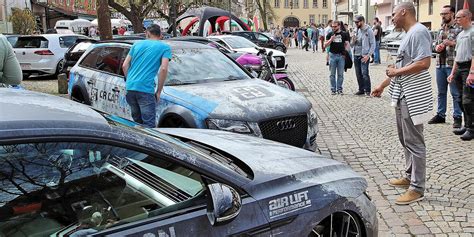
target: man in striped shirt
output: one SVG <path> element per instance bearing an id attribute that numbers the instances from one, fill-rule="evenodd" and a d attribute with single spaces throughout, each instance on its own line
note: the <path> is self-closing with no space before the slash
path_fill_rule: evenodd
<path id="1" fill-rule="evenodd" d="M 386 71 L 388 78 L 373 90 L 372 96 L 380 97 L 385 87 L 390 86 L 390 92 L 392 101 L 392 105 L 396 106 L 396 119 L 399 139 L 404 149 L 404 154 L 406 162 L 405 176 L 390 180 L 389 185 L 401 188 L 408 188 L 406 192 L 396 199 L 395 203 L 399 205 L 404 205 L 419 201 L 423 199 L 424 195 L 426 175 L 426 147 L 423 132 L 423 123 L 428 121 L 431 116 L 430 114 L 433 107 L 432 101 L 431 78 L 428 72 L 431 60 L 431 35 L 425 27 L 416 21 L 416 12 L 413 3 L 407 2 L 402 2 L 394 8 L 392 15 L 392 21 L 396 28 L 402 28 L 406 33 L 398 49 L 396 65 L 389 66 Z"/>

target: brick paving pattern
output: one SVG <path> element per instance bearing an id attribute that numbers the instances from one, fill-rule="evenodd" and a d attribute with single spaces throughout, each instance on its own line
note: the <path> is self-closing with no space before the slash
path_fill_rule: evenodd
<path id="1" fill-rule="evenodd" d="M 291 48 L 287 54 L 289 64 L 288 71 L 290 77 L 295 83 L 298 92 L 303 94 L 311 101 L 318 116 L 320 130 L 317 141 L 321 153 L 348 164 L 356 171 L 365 177 L 369 184 L 368 191 L 378 209 L 379 219 L 379 236 L 474 236 L 474 141 L 462 141 L 452 133 L 452 101 L 449 94 L 447 124 L 425 125 L 425 136 L 427 148 L 427 183 L 424 201 L 406 206 L 395 205 L 394 201 L 404 190 L 391 187 L 387 184 L 388 179 L 400 176 L 400 171 L 404 169 L 405 162 L 397 135 L 394 110 L 390 105 L 387 88 L 381 98 L 370 98 L 352 95 L 357 91 L 357 82 L 354 70 L 350 68 L 345 74 L 344 95 L 331 95 L 329 87 L 329 70 L 325 63 L 325 55 L 320 52 L 314 53 Z M 382 58 L 385 63 L 370 66 L 370 74 L 373 88 L 384 79 L 386 65 L 393 62 L 382 50 Z M 436 105 L 435 65 L 433 60 L 430 72 L 433 78 L 433 99 Z"/>

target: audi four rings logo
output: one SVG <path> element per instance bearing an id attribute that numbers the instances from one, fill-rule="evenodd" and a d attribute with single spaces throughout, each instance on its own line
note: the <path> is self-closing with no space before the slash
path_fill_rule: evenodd
<path id="1" fill-rule="evenodd" d="M 292 119 L 285 119 L 287 120 L 278 121 L 276 124 L 277 126 L 281 131 L 293 129 L 296 127 L 296 124 L 294 120 Z"/>

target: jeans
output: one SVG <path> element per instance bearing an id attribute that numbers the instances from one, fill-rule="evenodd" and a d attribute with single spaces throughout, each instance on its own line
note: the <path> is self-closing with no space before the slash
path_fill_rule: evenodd
<path id="1" fill-rule="evenodd" d="M 133 120 L 138 123 L 146 127 L 152 128 L 156 127 L 156 99 L 154 94 L 147 93 L 135 91 L 127 91 L 126 96 L 126 100 L 131 108 L 131 112 Z"/>
<path id="2" fill-rule="evenodd" d="M 380 41 L 376 41 L 376 44 L 374 52 L 374 63 L 379 64 L 381 63 L 380 54 L 380 43 L 381 43 Z"/>
<path id="3" fill-rule="evenodd" d="M 331 92 L 342 91 L 343 89 L 342 87 L 344 79 L 344 74 L 345 59 L 342 54 L 337 54 L 329 53 L 329 57 L 330 77 Z M 336 78 L 336 69 L 337 71 L 337 81 Z"/>
<path id="4" fill-rule="evenodd" d="M 362 56 L 354 56 L 354 65 L 358 84 L 359 92 L 363 92 L 370 93 L 371 91 L 371 84 L 369 72 L 369 64 L 370 62 L 368 61 L 365 63 L 362 62 Z"/>
<path id="5" fill-rule="evenodd" d="M 396 113 L 397 130 L 400 142 L 404 150 L 404 154 L 406 163 L 405 173 L 407 178 L 410 179 L 410 189 L 411 189 L 423 194 L 425 190 L 426 174 L 426 147 L 423 132 L 423 124 L 418 125 L 414 125 L 408 111 L 408 107 L 405 98 L 399 100 L 395 109 Z"/>
<path id="6" fill-rule="evenodd" d="M 316 39 L 314 40 L 312 40 L 312 46 L 313 52 L 317 51 L 318 49 L 318 40 Z"/>
<path id="7" fill-rule="evenodd" d="M 452 67 L 443 66 L 439 66 L 436 70 L 436 80 L 438 91 L 438 98 L 437 96 L 438 107 L 437 112 L 438 116 L 445 118 L 446 117 L 447 103 L 447 93 L 448 85 L 447 78 L 450 74 L 452 70 Z M 460 94 L 457 88 L 454 82 L 449 84 L 449 89 L 451 93 L 453 100 L 453 117 L 462 117 L 462 112 L 460 104 L 461 100 Z"/>

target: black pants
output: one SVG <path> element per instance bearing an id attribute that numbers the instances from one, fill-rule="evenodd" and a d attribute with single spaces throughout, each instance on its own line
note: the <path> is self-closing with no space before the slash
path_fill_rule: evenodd
<path id="1" fill-rule="evenodd" d="M 304 39 L 305 43 L 302 48 L 306 50 L 307 51 L 308 51 L 309 43 L 309 42 L 306 38 L 305 41 Z"/>
<path id="2" fill-rule="evenodd" d="M 470 70 L 471 62 L 458 63 L 458 68 L 454 76 L 454 82 L 460 93 L 461 100 L 460 101 L 460 106 L 463 112 L 464 117 L 465 127 L 471 130 L 474 130 L 474 125 L 473 121 L 474 117 L 474 88 L 466 85 L 466 81 Z"/>

